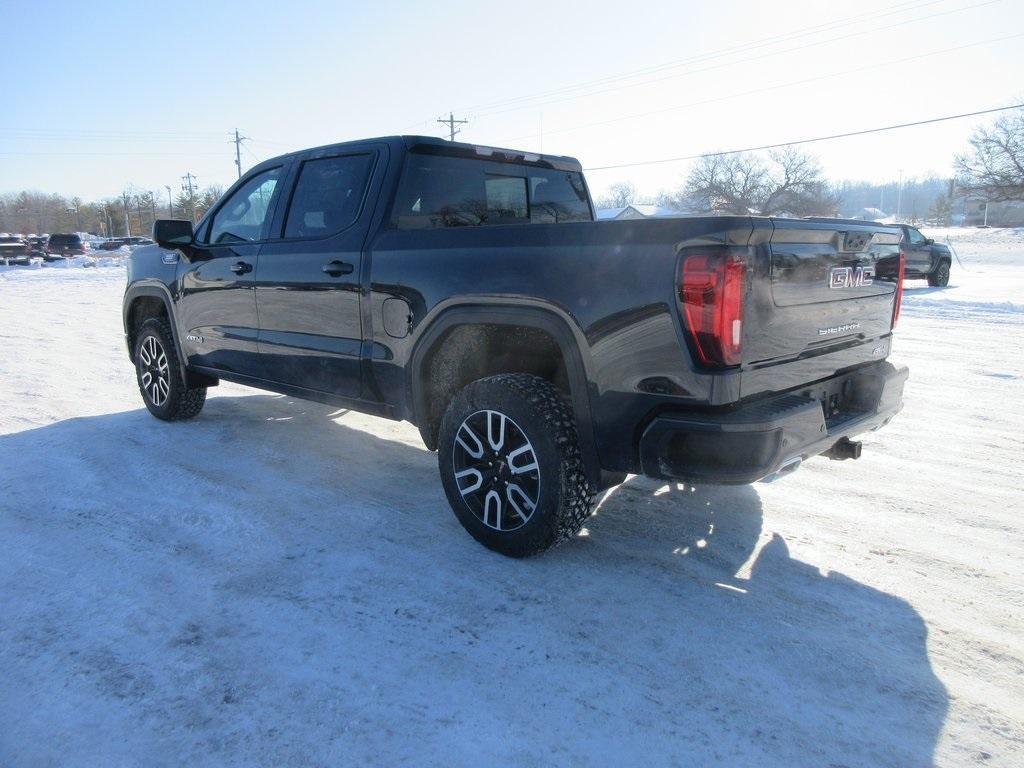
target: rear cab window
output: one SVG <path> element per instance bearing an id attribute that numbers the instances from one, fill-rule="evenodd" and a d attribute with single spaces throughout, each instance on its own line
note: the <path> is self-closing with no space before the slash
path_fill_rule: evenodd
<path id="1" fill-rule="evenodd" d="M 60 247 L 75 247 L 81 244 L 81 236 L 69 234 L 63 235 L 58 234 L 56 235 L 52 235 L 49 240 L 49 245 Z"/>
<path id="2" fill-rule="evenodd" d="M 391 217 L 391 225 L 399 229 L 419 229 L 493 225 L 592 221 L 592 215 L 582 173 L 508 162 L 499 162 L 411 152 L 407 156 Z"/>

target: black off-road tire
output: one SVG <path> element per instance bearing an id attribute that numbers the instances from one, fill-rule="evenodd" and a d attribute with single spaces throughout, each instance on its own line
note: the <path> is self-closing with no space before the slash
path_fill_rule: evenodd
<path id="1" fill-rule="evenodd" d="M 444 489 L 455 515 L 470 534 L 487 548 L 511 557 L 531 556 L 574 537 L 591 513 L 595 490 L 587 480 L 573 416 L 570 409 L 558 390 L 544 379 L 526 374 L 500 374 L 473 382 L 460 391 L 450 403 L 442 419 L 439 437 L 439 467 Z M 472 497 L 463 495 L 456 473 L 456 453 L 463 450 L 455 441 L 467 419 L 478 418 L 481 413 L 496 412 L 504 415 L 532 447 L 538 468 L 536 502 L 527 521 L 521 522 L 522 515 L 508 518 L 520 526 L 512 530 L 497 530 L 486 522 L 488 518 L 486 507 L 482 517 L 472 507 Z M 507 463 L 497 460 L 503 470 L 514 465 L 510 456 Z M 490 437 L 485 435 L 484 451 L 491 451 Z M 515 482 L 526 476 L 505 474 Z M 488 480 L 500 488 L 501 484 L 492 477 Z"/>
<path id="2" fill-rule="evenodd" d="M 936 287 L 944 287 L 948 286 L 950 274 L 950 262 L 946 261 L 941 261 L 934 271 L 930 273 L 927 278 L 929 286 Z"/>
<path id="3" fill-rule="evenodd" d="M 164 318 L 151 318 L 143 323 L 137 332 L 134 353 L 138 385 L 146 407 L 155 417 L 167 421 L 189 420 L 199 414 L 204 405 L 207 392 L 206 387 L 187 387 L 182 375 L 171 326 Z M 166 388 L 159 384 L 157 390 L 153 391 L 153 384 L 157 379 L 157 372 L 166 384 Z M 163 355 L 166 365 L 161 365 L 159 354 Z M 156 347 L 151 343 L 148 339 L 155 339 Z M 151 376 L 147 379 L 143 378 L 148 371 Z M 154 348 L 159 352 L 153 356 Z"/>

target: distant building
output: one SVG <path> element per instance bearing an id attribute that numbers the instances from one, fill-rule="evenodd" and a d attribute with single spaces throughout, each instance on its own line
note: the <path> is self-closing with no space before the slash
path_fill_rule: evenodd
<path id="1" fill-rule="evenodd" d="M 1017 227 L 1024 226 L 1024 201 L 996 202 L 987 203 L 981 198 L 962 196 L 953 200 L 951 220 L 955 225 L 970 226 L 979 226 L 985 224 L 996 227 Z M 986 205 L 987 207 L 987 223 L 986 220 Z"/>
<path id="2" fill-rule="evenodd" d="M 888 216 L 890 215 L 877 208 L 871 207 L 865 207 L 848 218 L 869 221 L 881 221 L 890 217 Z"/>
<path id="3" fill-rule="evenodd" d="M 598 220 L 618 220 L 652 218 L 665 218 L 684 217 L 693 214 L 664 206 L 644 204 L 633 204 L 622 207 L 610 208 L 598 208 L 595 212 Z"/>

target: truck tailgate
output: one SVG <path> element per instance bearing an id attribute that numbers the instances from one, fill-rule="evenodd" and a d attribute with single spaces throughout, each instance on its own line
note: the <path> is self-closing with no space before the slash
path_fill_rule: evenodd
<path id="1" fill-rule="evenodd" d="M 758 275 L 767 278 L 754 281 L 744 322 L 743 365 L 761 367 L 865 344 L 890 334 L 896 290 L 895 284 L 876 279 L 880 262 L 899 259 L 900 234 L 894 229 L 874 223 L 819 220 L 765 219 L 770 226 L 759 238 L 755 233 Z M 877 360 L 868 348 L 864 349 L 864 361 Z"/>

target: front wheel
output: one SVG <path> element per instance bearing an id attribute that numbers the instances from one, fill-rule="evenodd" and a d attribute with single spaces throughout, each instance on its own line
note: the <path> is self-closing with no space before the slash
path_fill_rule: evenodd
<path id="1" fill-rule="evenodd" d="M 950 262 L 942 261 L 934 271 L 928 275 L 928 284 L 933 287 L 944 287 L 948 285 L 950 274 Z"/>
<path id="2" fill-rule="evenodd" d="M 544 379 L 526 374 L 502 374 L 475 381 L 459 392 L 449 405 L 442 420 L 439 438 L 439 468 L 444 488 L 455 515 L 470 534 L 488 548 L 508 556 L 526 558 L 575 536 L 591 512 L 594 490 L 587 481 L 573 416 L 558 390 Z"/>
<path id="3" fill-rule="evenodd" d="M 135 359 L 139 389 L 148 410 L 156 417 L 168 421 L 183 420 L 193 418 L 201 411 L 205 402 L 207 391 L 205 387 L 187 387 L 182 375 L 170 325 L 163 318 L 152 318 L 143 323 L 137 335 L 135 347 Z"/>

